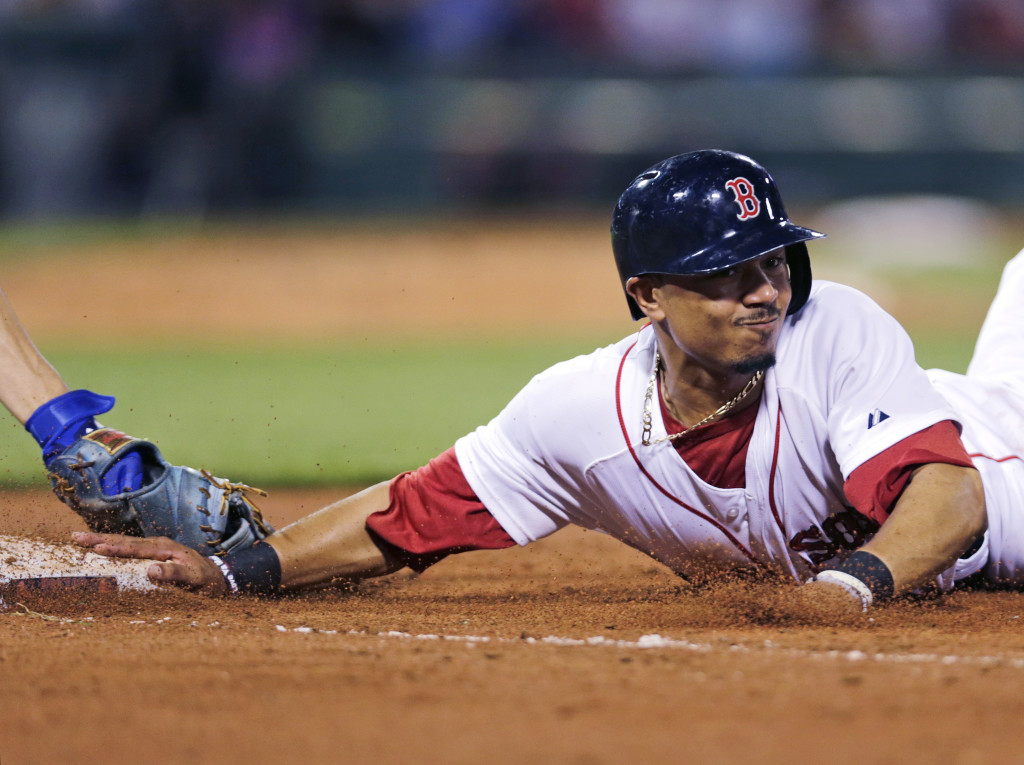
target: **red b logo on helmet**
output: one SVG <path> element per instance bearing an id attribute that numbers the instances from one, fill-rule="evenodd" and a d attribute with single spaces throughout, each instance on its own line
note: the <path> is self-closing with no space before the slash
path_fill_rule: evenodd
<path id="1" fill-rule="evenodd" d="M 756 217 L 760 213 L 761 202 L 754 194 L 754 188 L 750 181 L 743 177 L 737 177 L 724 184 L 733 194 L 736 202 L 740 206 L 740 211 L 737 216 L 741 221 Z"/>

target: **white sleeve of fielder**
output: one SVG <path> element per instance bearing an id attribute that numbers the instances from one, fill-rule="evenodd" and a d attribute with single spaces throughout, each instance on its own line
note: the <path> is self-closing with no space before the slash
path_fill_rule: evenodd
<path id="1" fill-rule="evenodd" d="M 826 282 L 819 283 L 805 310 L 810 309 L 808 316 L 801 318 L 795 338 L 807 346 L 800 350 L 803 370 L 812 369 L 825 402 L 829 441 L 844 478 L 860 465 L 905 438 L 943 420 L 958 422 L 958 418 L 916 362 L 912 342 L 900 324 L 865 295 L 851 288 Z"/>

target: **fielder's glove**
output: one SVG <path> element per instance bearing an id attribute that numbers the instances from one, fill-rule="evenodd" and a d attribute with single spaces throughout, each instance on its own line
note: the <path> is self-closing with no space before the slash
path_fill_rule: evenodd
<path id="1" fill-rule="evenodd" d="M 110 428 L 101 428 L 86 433 L 46 463 L 55 493 L 59 499 L 79 513 L 93 531 L 140 536 L 166 536 L 205 555 L 218 554 L 244 549 L 273 532 L 272 527 L 263 520 L 261 512 L 247 497 L 248 491 L 266 496 L 262 491 L 214 477 L 210 473 L 167 463 L 154 443 L 126 435 Z M 119 492 L 112 488 L 107 473 L 130 457 L 141 466 L 141 480 Z"/>

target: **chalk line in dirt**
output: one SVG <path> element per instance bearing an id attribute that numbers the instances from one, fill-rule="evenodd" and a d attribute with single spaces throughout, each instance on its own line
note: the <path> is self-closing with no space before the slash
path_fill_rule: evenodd
<path id="1" fill-rule="evenodd" d="M 474 635 L 418 634 L 396 631 L 381 632 L 324 630 L 304 626 L 294 627 L 275 625 L 277 631 L 291 633 L 337 635 L 407 641 L 430 641 L 460 643 L 472 647 L 482 644 L 516 646 L 600 647 L 633 650 L 666 649 L 708 654 L 719 653 L 736 653 L 750 655 L 783 655 L 791 658 L 856 663 L 887 663 L 894 664 L 992 667 L 997 666 L 1024 670 L 1024 658 L 1011 656 L 872 652 L 855 649 L 819 651 L 784 647 L 767 640 L 757 644 L 693 642 L 654 634 L 643 635 L 633 641 L 596 636 L 585 638 L 574 638 L 557 636 L 508 638 Z"/>

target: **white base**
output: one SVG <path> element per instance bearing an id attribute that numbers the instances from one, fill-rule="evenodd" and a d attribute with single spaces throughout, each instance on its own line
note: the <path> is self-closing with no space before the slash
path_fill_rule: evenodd
<path id="1" fill-rule="evenodd" d="M 23 579 L 78 577 L 107 577 L 115 579 L 119 590 L 146 591 L 158 589 L 157 585 L 150 581 L 146 572 L 153 561 L 105 557 L 70 544 L 56 544 L 14 536 L 0 535 L 0 586 Z"/>

